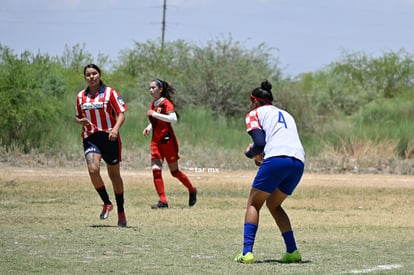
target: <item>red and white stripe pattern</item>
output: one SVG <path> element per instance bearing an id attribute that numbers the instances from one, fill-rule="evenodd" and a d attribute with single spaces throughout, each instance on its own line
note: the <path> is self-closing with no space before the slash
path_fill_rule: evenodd
<path id="1" fill-rule="evenodd" d="M 112 129 L 116 122 L 116 115 L 120 113 L 124 112 L 128 109 L 117 91 L 110 87 L 105 87 L 101 90 L 92 95 L 89 93 L 85 95 L 85 89 L 78 93 L 77 98 L 76 115 L 85 117 L 89 120 L 89 125 L 83 127 L 82 137 L 86 138 L 94 133 L 99 131 L 108 132 Z"/>

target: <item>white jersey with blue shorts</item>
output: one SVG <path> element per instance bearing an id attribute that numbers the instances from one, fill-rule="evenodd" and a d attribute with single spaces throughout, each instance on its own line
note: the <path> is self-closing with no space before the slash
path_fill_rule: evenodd
<path id="1" fill-rule="evenodd" d="M 305 152 L 301 142 L 299 136 L 294 118 L 287 112 L 272 105 L 263 105 L 249 112 L 246 116 L 246 120 L 247 132 L 257 129 L 263 130 L 265 135 L 264 157 L 252 186 L 263 191 L 271 193 L 277 188 L 289 195 L 293 192 L 299 182 L 304 170 Z"/>

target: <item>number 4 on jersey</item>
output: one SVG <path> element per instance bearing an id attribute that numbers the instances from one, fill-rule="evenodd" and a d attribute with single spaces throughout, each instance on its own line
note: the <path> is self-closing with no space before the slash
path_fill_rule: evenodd
<path id="1" fill-rule="evenodd" d="M 279 111 L 279 114 L 278 123 L 280 123 L 284 124 L 285 128 L 288 128 L 284 117 L 282 113 L 282 112 Z"/>

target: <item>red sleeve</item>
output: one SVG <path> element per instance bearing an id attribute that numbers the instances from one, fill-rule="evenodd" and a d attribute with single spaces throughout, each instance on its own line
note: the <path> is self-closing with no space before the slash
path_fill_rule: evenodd
<path id="1" fill-rule="evenodd" d="M 171 112 L 175 112 L 174 106 L 170 100 L 166 99 L 165 100 L 165 110 L 166 114 L 173 113 Z"/>

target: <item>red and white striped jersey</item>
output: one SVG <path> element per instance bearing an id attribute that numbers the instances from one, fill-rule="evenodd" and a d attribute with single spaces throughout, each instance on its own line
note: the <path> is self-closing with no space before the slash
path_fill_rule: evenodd
<path id="1" fill-rule="evenodd" d="M 76 117 L 85 117 L 89 120 L 89 125 L 83 127 L 82 137 L 86 138 L 94 133 L 99 131 L 110 132 L 115 124 L 117 115 L 126 111 L 127 107 L 122 98 L 117 91 L 110 87 L 102 85 L 97 92 L 93 94 L 90 93 L 89 89 L 85 89 L 79 92 L 77 96 L 76 113 Z"/>

